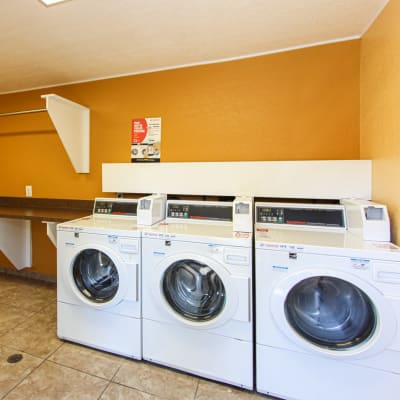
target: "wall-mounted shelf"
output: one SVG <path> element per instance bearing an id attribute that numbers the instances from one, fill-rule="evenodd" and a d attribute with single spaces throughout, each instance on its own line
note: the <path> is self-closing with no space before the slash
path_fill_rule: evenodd
<path id="1" fill-rule="evenodd" d="M 0 248 L 15 267 L 17 269 L 30 268 L 32 265 L 32 254 L 31 231 L 31 220 L 26 220 L 8 219 L 0 218 Z"/>
<path id="2" fill-rule="evenodd" d="M 27 110 L 14 112 L 0 113 L 0 117 L 41 112 L 48 112 L 51 119 L 74 168 L 77 173 L 90 173 L 89 163 L 90 159 L 90 111 L 88 108 L 64 98 L 55 94 L 47 94 L 40 96 L 46 100 L 46 109 Z"/>
<path id="3" fill-rule="evenodd" d="M 102 170 L 102 192 L 129 193 L 161 193 L 195 195 L 236 196 L 240 195 L 258 197 L 324 199 L 340 199 L 350 197 L 371 199 L 371 160 L 324 160 L 322 161 L 265 161 L 243 162 L 192 162 L 130 163 L 104 163 Z"/>
<path id="4" fill-rule="evenodd" d="M 92 213 L 93 205 L 93 200 L 54 199 L 50 199 L 15 197 L 0 197 L 0 249 L 17 269 L 30 268 L 32 264 L 31 222 L 42 222 L 46 224 L 47 228 L 47 235 L 51 242 L 56 246 L 56 227 L 57 223 L 71 220 L 83 217 Z"/>

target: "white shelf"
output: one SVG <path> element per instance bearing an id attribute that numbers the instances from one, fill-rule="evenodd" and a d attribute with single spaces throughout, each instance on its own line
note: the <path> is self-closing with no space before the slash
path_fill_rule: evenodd
<path id="1" fill-rule="evenodd" d="M 77 173 L 89 173 L 90 169 L 89 165 L 90 159 L 90 110 L 79 104 L 66 99 L 55 94 L 48 94 L 40 96 L 46 100 L 46 108 L 74 168 Z"/>
<path id="2" fill-rule="evenodd" d="M 46 231 L 47 235 L 49 239 L 56 248 L 57 246 L 57 231 L 56 226 L 57 228 L 57 224 L 56 222 L 46 221 L 42 221 L 42 223 L 45 223 L 47 228 Z"/>
<path id="3" fill-rule="evenodd" d="M 18 270 L 32 267 L 32 255 L 31 232 L 31 222 L 27 220 L 12 219 L 0 218 L 0 249 Z"/>
<path id="4" fill-rule="evenodd" d="M 351 197 L 371 199 L 371 160 L 328 160 L 323 161 L 220 162 L 142 163 L 104 163 L 102 171 L 102 192 L 127 193 L 157 193 L 199 195 L 268 197 L 285 198 L 336 199 Z"/>

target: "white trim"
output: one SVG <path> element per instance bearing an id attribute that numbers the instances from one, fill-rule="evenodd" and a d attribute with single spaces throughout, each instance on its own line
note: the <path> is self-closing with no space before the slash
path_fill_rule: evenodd
<path id="1" fill-rule="evenodd" d="M 370 20 L 368 24 L 367 24 L 365 28 L 361 33 L 360 37 L 362 38 L 368 31 L 379 16 L 383 10 L 387 5 L 389 2 L 389 0 L 386 0 L 384 3 L 378 10 Z"/>
<path id="2" fill-rule="evenodd" d="M 93 79 L 80 80 L 76 81 L 60 83 L 44 86 L 35 87 L 5 92 L 0 92 L 0 95 L 12 94 L 56 87 L 73 85 L 111 79 L 120 78 L 151 73 L 191 67 L 235 61 L 280 53 L 325 45 L 360 39 L 362 35 L 354 35 L 346 37 L 333 39 L 312 43 L 294 46 L 278 49 L 244 55 L 219 59 L 206 61 L 202 61 L 172 66 L 149 69 L 139 71 L 93 78 Z"/>

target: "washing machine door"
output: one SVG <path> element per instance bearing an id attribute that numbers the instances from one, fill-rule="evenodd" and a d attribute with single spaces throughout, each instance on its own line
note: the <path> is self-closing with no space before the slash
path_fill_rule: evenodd
<path id="1" fill-rule="evenodd" d="M 233 317 L 238 306 L 239 296 L 235 279 L 223 265 L 213 259 L 194 254 L 179 254 L 165 259 L 157 266 L 154 283 L 155 294 L 164 308 L 174 320 L 187 326 L 202 329 L 220 326 Z"/>
<path id="2" fill-rule="evenodd" d="M 390 306 L 378 290 L 353 276 L 338 272 L 314 271 L 299 272 L 288 277 L 278 284 L 272 294 L 271 303 L 271 308 L 274 319 L 289 338 L 308 350 L 312 350 L 336 358 L 358 358 L 373 354 L 381 350 L 394 334 L 393 321 L 394 316 Z"/>
<path id="3" fill-rule="evenodd" d="M 65 271 L 67 275 L 66 278 L 78 299 L 94 308 L 106 308 L 114 305 L 120 302 L 126 291 L 127 273 L 126 267 L 118 255 L 106 247 L 94 245 L 77 248 L 77 250 L 71 259 L 70 267 Z"/>

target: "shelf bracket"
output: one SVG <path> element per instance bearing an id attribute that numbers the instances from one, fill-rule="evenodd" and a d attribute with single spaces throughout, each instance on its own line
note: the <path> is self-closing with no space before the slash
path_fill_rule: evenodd
<path id="1" fill-rule="evenodd" d="M 47 94 L 40 96 L 46 100 L 46 108 L 74 168 L 77 173 L 90 173 L 89 163 L 90 159 L 90 111 L 88 108 L 59 96 L 55 94 Z"/>
<path id="2" fill-rule="evenodd" d="M 15 267 L 18 270 L 32 267 L 32 254 L 31 231 L 31 221 L 27 220 L 10 219 L 0 218 L 0 249 Z"/>
<path id="3" fill-rule="evenodd" d="M 56 248 L 57 246 L 57 231 L 56 226 L 57 228 L 57 224 L 56 222 L 46 221 L 42 221 L 42 223 L 46 224 L 46 232 L 49 239 Z"/>

